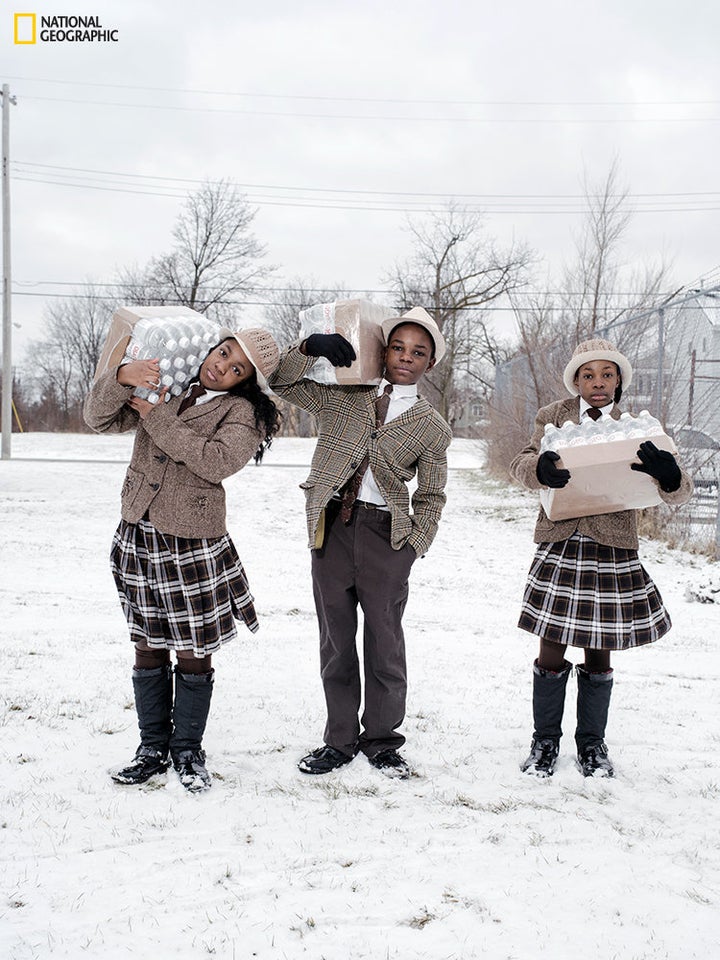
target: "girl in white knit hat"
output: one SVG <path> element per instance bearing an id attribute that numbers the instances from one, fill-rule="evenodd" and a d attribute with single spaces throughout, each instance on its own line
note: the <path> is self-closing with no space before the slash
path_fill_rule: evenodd
<path id="1" fill-rule="evenodd" d="M 533 669 L 533 706 L 534 730 L 530 753 L 520 768 L 525 772 L 544 777 L 552 775 L 558 755 L 566 686 L 573 665 L 565 659 L 567 645 L 583 648 L 584 664 L 576 668 L 578 688 L 575 738 L 578 764 L 584 776 L 612 776 L 614 771 L 604 739 L 613 681 L 610 652 L 653 642 L 668 631 L 672 625 L 659 592 L 638 559 L 636 510 L 551 521 L 541 506 L 534 537 L 538 545 L 525 588 L 519 626 L 541 638 L 539 653 Z M 633 378 L 631 363 L 610 342 L 596 338 L 579 344 L 564 372 L 564 384 L 572 396 L 539 409 L 529 444 L 515 457 L 510 468 L 511 475 L 528 489 L 563 488 L 570 478 L 570 471 L 557 467 L 558 453 L 539 452 L 546 424 L 580 423 L 584 418 L 621 417 L 618 402 Z M 683 503 L 692 495 L 692 482 L 670 453 L 648 441 L 640 443 L 639 461 L 630 468 L 648 474 L 657 484 L 661 499 L 670 505 Z"/>
<path id="2" fill-rule="evenodd" d="M 258 627 L 252 598 L 242 564 L 227 531 L 223 479 L 239 471 L 254 455 L 258 461 L 278 428 L 278 412 L 268 393 L 267 380 L 277 365 L 280 353 L 271 335 L 263 330 L 244 330 L 236 334 L 222 328 L 221 341 L 209 353 L 187 395 L 164 402 L 165 387 L 155 405 L 132 394 L 135 387 L 158 388 L 160 373 L 158 360 L 138 360 L 110 368 L 94 384 L 83 408 L 86 423 L 99 433 L 137 429 L 133 451 L 121 494 L 122 518 L 111 547 L 111 566 L 135 651 L 133 683 L 141 742 L 131 763 L 112 775 L 117 784 L 140 784 L 173 765 L 183 786 L 193 793 L 211 786 L 202 744 L 214 682 L 212 655 L 236 635 L 235 620 L 242 620 L 253 633 Z M 178 658 L 173 678 L 171 650 Z"/>

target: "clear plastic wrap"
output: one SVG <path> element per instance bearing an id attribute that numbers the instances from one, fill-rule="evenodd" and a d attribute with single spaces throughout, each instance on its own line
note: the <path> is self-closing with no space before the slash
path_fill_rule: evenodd
<path id="1" fill-rule="evenodd" d="M 384 366 L 384 341 L 381 326 L 382 321 L 395 315 L 394 309 L 363 300 L 338 300 L 327 303 L 317 304 L 300 312 L 301 337 L 305 338 L 315 333 L 327 334 L 338 333 L 345 337 L 353 346 L 357 357 L 350 367 L 334 367 L 324 357 L 316 360 L 306 378 L 329 385 L 367 385 L 378 384 L 382 378 Z"/>
<path id="2" fill-rule="evenodd" d="M 113 317 L 95 374 L 95 380 L 110 367 L 137 359 L 158 359 L 160 366 L 160 383 L 158 390 L 164 386 L 168 387 L 167 400 L 182 393 L 196 376 L 202 362 L 211 348 L 220 338 L 220 327 L 215 322 L 186 307 L 120 307 Z M 159 399 L 158 392 L 136 387 L 134 393 L 154 403 Z"/>

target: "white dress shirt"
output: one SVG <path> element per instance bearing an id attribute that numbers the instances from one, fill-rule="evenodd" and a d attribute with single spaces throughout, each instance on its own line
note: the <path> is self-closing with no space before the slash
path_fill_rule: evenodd
<path id="1" fill-rule="evenodd" d="M 389 422 L 411 408 L 418 399 L 417 384 L 408 385 L 394 384 L 386 417 L 385 423 Z M 370 467 L 368 467 L 363 477 L 357 499 L 375 504 L 386 509 L 386 504 L 383 496 L 376 484 Z M 387 380 L 383 378 L 378 387 L 378 397 L 382 394 L 388 384 Z"/>
<path id="2" fill-rule="evenodd" d="M 200 405 L 208 402 L 216 397 L 221 396 L 229 391 L 220 391 L 206 390 L 206 392 L 195 399 L 195 403 L 192 405 Z M 186 391 L 186 396 L 187 396 L 191 388 Z"/>
<path id="3" fill-rule="evenodd" d="M 580 422 L 591 418 L 587 417 L 587 410 L 593 406 L 581 397 L 580 398 Z M 610 403 L 605 406 L 597 408 L 601 413 L 602 416 L 609 416 L 616 405 L 613 400 Z"/>

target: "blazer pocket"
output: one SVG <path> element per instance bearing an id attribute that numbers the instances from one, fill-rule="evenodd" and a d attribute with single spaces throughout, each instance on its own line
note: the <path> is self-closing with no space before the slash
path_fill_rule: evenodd
<path id="1" fill-rule="evenodd" d="M 121 493 L 121 504 L 123 509 L 131 509 L 136 499 L 137 499 L 145 484 L 145 475 L 129 466 L 126 473 Z"/>
<path id="2" fill-rule="evenodd" d="M 196 519 L 205 519 L 213 515 L 217 507 L 217 493 L 213 488 L 184 484 L 176 491 L 175 502 L 176 516 L 186 523 Z"/>

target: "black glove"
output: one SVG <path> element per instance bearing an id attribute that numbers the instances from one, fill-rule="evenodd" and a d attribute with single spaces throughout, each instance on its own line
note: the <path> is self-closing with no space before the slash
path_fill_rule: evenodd
<path id="1" fill-rule="evenodd" d="M 315 357 L 324 357 L 335 367 L 341 366 L 349 367 L 356 358 L 356 354 L 352 344 L 341 335 L 337 334 L 312 334 L 304 341 L 305 355 Z"/>
<path id="2" fill-rule="evenodd" d="M 550 488 L 558 489 L 565 487 L 570 478 L 570 472 L 566 469 L 560 469 L 555 464 L 560 458 L 556 452 L 546 451 L 539 458 L 537 463 L 536 472 L 537 477 L 541 484 Z"/>
<path id="3" fill-rule="evenodd" d="M 641 462 L 630 464 L 632 470 L 646 473 L 658 481 L 661 488 L 664 492 L 673 492 L 680 487 L 682 477 L 680 469 L 674 457 L 670 452 L 659 449 L 650 441 L 646 441 L 640 444 L 637 455 Z"/>

